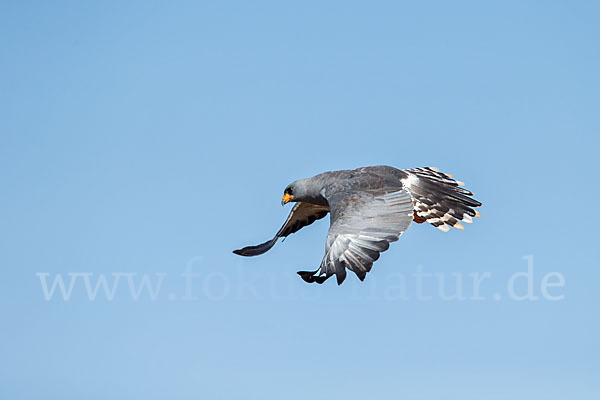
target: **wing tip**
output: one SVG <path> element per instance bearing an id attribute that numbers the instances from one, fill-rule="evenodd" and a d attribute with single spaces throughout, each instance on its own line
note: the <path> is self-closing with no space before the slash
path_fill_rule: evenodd
<path id="1" fill-rule="evenodd" d="M 249 251 L 250 250 L 253 248 L 249 247 L 245 247 L 245 248 L 233 250 L 232 253 L 241 256 L 250 256 Z"/>

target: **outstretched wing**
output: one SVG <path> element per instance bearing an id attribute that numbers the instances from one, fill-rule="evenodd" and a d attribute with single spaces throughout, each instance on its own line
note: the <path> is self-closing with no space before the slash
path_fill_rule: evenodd
<path id="1" fill-rule="evenodd" d="M 335 274 L 339 285 L 346 278 L 346 268 L 352 271 L 362 280 L 383 251 L 388 250 L 390 242 L 394 242 L 406 230 L 413 220 L 413 203 L 412 198 L 406 190 L 401 188 L 362 191 L 358 190 L 337 192 L 327 198 L 331 209 L 331 223 L 326 242 L 325 255 L 319 268 L 314 272 L 302 271 L 297 273 L 307 282 L 323 283 L 326 279 Z"/>
<path id="2" fill-rule="evenodd" d="M 243 256 L 255 256 L 263 254 L 272 248 L 279 238 L 285 237 L 296 232 L 302 228 L 311 224 L 315 221 L 324 217 L 328 214 L 329 210 L 328 206 L 323 206 L 299 202 L 294 205 L 288 217 L 283 225 L 272 239 L 259 245 L 246 247 L 233 251 L 233 253 Z"/>

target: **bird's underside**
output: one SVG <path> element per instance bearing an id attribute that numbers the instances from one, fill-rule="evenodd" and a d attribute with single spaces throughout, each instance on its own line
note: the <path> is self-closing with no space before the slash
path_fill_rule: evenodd
<path id="1" fill-rule="evenodd" d="M 234 253 L 243 256 L 255 256 L 267 252 L 277 241 L 330 214 L 330 226 L 326 241 L 325 254 L 317 271 L 301 271 L 297 273 L 307 282 L 322 283 L 335 274 L 339 285 L 344 281 L 347 269 L 354 272 L 362 281 L 381 253 L 388 249 L 390 243 L 396 241 L 412 222 L 421 223 L 426 222 L 443 231 L 448 231 L 452 227 L 463 230 L 462 222 L 471 223 L 473 217 L 478 217 L 479 213 L 473 209 L 482 205 L 472 198 L 473 193 L 461 187 L 463 182 L 452 179 L 451 175 L 442 173 L 436 168 L 430 167 L 400 170 L 386 165 L 350 170 L 327 172 L 308 179 L 297 181 L 289 187 L 298 193 L 296 202 L 284 224 L 272 239 L 262 244 L 235 250 Z M 286 202 L 295 197 L 286 192 L 283 197 Z"/>

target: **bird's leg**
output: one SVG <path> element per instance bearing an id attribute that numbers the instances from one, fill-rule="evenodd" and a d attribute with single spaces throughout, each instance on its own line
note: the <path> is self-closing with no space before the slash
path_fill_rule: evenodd
<path id="1" fill-rule="evenodd" d="M 315 283 L 321 284 L 331 276 L 331 274 L 328 275 L 323 273 L 321 268 L 320 266 L 317 270 L 313 271 L 299 271 L 297 272 L 304 281 L 308 283 L 312 283 L 317 282 Z"/>

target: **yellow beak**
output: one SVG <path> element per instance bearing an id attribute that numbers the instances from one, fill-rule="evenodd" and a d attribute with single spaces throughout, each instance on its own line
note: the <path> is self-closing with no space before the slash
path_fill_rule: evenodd
<path id="1" fill-rule="evenodd" d="M 293 197 L 293 196 L 288 194 L 284 194 L 282 198 L 282 205 L 284 205 L 288 203 Z"/>

